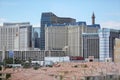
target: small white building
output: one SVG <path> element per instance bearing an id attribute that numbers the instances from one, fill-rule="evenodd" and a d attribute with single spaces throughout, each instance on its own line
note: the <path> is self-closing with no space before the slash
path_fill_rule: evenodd
<path id="1" fill-rule="evenodd" d="M 68 56 L 64 56 L 66 57 L 45 57 L 44 59 L 45 63 L 52 62 L 50 63 L 62 62 L 69 62 L 70 61 L 70 57 Z"/>

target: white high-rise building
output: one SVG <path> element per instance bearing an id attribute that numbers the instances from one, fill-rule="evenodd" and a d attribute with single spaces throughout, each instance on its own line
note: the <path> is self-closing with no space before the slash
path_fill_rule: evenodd
<path id="1" fill-rule="evenodd" d="M 99 57 L 100 61 L 104 61 L 108 58 L 112 58 L 110 59 L 114 60 L 114 54 L 113 56 L 114 52 L 115 38 L 119 38 L 120 32 L 119 30 L 104 28 L 103 28 L 98 31 L 99 33 Z"/>
<path id="2" fill-rule="evenodd" d="M 32 33 L 32 25 L 31 27 L 30 23 L 26 22 L 28 23 L 4 23 L 2 27 L 0 27 L 0 50 L 3 50 L 3 46 L 4 48 L 5 46 L 6 50 L 29 50 L 32 46 L 32 41 L 31 43 L 32 39 L 32 36 L 31 38 L 32 35 L 31 36 Z"/>

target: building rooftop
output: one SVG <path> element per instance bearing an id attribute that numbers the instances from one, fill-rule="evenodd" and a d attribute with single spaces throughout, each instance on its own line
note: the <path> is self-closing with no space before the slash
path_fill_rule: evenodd
<path id="1" fill-rule="evenodd" d="M 51 26 L 68 26 L 81 25 L 86 25 L 86 22 L 81 21 L 81 22 L 70 23 L 58 24 L 60 23 L 54 24 L 48 25 Z"/>
<path id="2" fill-rule="evenodd" d="M 2 26 L 11 26 L 24 25 L 30 25 L 30 23 L 29 22 L 25 22 L 15 23 L 6 22 L 2 24 L 4 25 Z"/>
<path id="3" fill-rule="evenodd" d="M 51 27 L 55 26 L 59 27 L 60 25 L 60 27 L 64 26 L 62 27 L 67 26 L 77 26 L 75 25 L 79 26 L 83 26 L 82 25 L 86 26 L 86 24 L 88 28 L 89 27 L 96 27 L 100 28 L 100 24 L 99 24 L 87 25 L 86 23 L 85 21 L 81 21 L 73 23 L 69 23 L 59 24 L 60 23 L 48 25 L 48 27 L 53 26 Z"/>
<path id="4" fill-rule="evenodd" d="M 98 36 L 98 33 L 82 33 L 83 37 L 85 35 L 89 35 L 93 36 L 94 35 Z"/>
<path id="5" fill-rule="evenodd" d="M 120 30 L 107 28 L 101 28 L 103 29 L 99 29 L 99 32 L 103 31 L 102 32 L 104 31 L 105 32 L 120 32 Z"/>
<path id="6" fill-rule="evenodd" d="M 95 24 L 91 25 L 86 25 L 89 27 L 96 27 L 100 28 L 100 24 Z"/>

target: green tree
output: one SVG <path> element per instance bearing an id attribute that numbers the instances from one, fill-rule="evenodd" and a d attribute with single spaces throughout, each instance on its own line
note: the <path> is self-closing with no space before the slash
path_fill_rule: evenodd
<path id="1" fill-rule="evenodd" d="M 14 58 L 15 64 L 22 64 L 22 60 L 16 58 L 15 60 Z"/>
<path id="2" fill-rule="evenodd" d="M 28 60 L 31 67 L 32 59 L 30 57 L 29 60 Z"/>
<path id="3" fill-rule="evenodd" d="M 5 60 L 5 64 L 13 64 L 13 58 L 8 58 L 6 59 Z"/>

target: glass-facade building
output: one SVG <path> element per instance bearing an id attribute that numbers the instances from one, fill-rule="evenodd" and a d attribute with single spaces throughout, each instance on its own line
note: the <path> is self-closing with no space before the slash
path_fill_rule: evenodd
<path id="1" fill-rule="evenodd" d="M 40 27 L 33 27 L 32 34 L 32 39 L 34 47 L 35 48 L 40 48 Z"/>
<path id="2" fill-rule="evenodd" d="M 33 27 L 33 33 L 32 34 L 34 38 L 34 34 L 37 33 L 39 39 L 40 37 L 40 27 Z"/>
<path id="3" fill-rule="evenodd" d="M 114 52 L 115 38 L 119 38 L 119 34 L 120 34 L 119 30 L 110 29 L 104 28 L 102 29 L 101 29 L 97 32 L 99 32 L 99 52 L 100 50 L 99 57 L 100 61 L 103 61 L 107 58 L 112 58 L 113 61 L 114 59 L 114 54 L 113 56 Z"/>
<path id="4" fill-rule="evenodd" d="M 40 39 L 40 48 L 41 50 L 45 50 L 45 26 L 50 26 L 52 24 L 61 24 L 68 23 L 72 23 L 76 22 L 76 20 L 72 18 L 71 18 L 57 17 L 56 15 L 51 12 L 44 12 L 46 13 L 42 13 L 41 18 L 41 26 Z"/>

